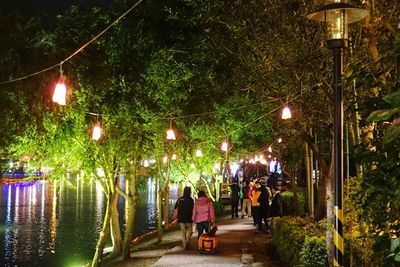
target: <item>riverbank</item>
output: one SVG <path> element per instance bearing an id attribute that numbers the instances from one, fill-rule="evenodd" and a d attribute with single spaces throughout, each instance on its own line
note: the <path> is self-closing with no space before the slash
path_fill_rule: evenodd
<path id="1" fill-rule="evenodd" d="M 240 218 L 232 219 L 226 215 L 217 219 L 218 230 L 217 234 L 219 238 L 220 245 L 216 254 L 201 254 L 197 251 L 196 240 L 196 234 L 194 234 L 190 244 L 190 250 L 184 250 L 181 244 L 180 237 L 180 231 L 177 225 L 172 227 L 165 232 L 163 242 L 157 243 L 157 237 L 147 239 L 135 246 L 131 253 L 131 259 L 124 261 L 120 259 L 106 260 L 102 265 L 107 267 L 164 266 L 266 266 L 272 267 L 283 266 L 282 263 L 276 263 L 272 258 L 268 256 L 268 251 L 269 244 L 272 239 L 272 235 L 261 235 L 255 233 L 253 223 L 251 218 Z"/>

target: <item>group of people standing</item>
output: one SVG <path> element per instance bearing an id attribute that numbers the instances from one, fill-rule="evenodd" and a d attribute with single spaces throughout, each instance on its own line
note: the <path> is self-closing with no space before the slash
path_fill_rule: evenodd
<path id="1" fill-rule="evenodd" d="M 191 237 L 193 233 L 193 223 L 196 223 L 198 234 L 198 239 L 202 233 L 206 233 L 209 231 L 210 225 L 214 223 L 215 218 L 215 214 L 212 200 L 208 198 L 203 190 L 200 190 L 197 195 L 198 197 L 195 202 L 191 196 L 191 187 L 185 187 L 183 192 L 183 196 L 178 199 L 175 205 L 176 216 L 178 220 L 180 226 L 181 232 L 182 242 L 184 249 L 188 249 Z"/>
<path id="2" fill-rule="evenodd" d="M 274 230 L 275 226 L 276 220 L 283 215 L 283 204 L 278 185 L 267 181 L 267 186 L 258 179 L 254 179 L 247 183 L 243 181 L 241 192 L 239 191 L 239 187 L 237 183 L 233 183 L 231 186 L 231 208 L 232 218 L 238 218 L 239 202 L 241 202 L 241 215 L 242 219 L 246 215 L 253 218 L 254 225 L 257 226 L 256 233 L 269 233 Z M 239 201 L 240 195 L 242 199 Z"/>

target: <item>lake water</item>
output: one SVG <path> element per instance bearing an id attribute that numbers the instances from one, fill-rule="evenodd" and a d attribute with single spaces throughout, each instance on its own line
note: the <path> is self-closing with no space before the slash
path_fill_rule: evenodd
<path id="1" fill-rule="evenodd" d="M 75 182 L 76 189 L 64 186 L 57 187 L 57 193 L 54 185 L 37 181 L 31 184 L 2 185 L 0 193 L 0 266 L 52 266 L 56 267 L 61 266 L 73 267 L 80 266 L 89 261 L 93 256 L 103 221 L 106 200 L 101 188 L 94 183 L 87 185 Z M 157 217 L 155 184 L 149 178 L 146 189 L 140 195 L 138 199 L 135 227 L 135 236 L 155 228 Z M 121 196 L 118 205 L 122 221 L 121 226 L 124 231 L 124 202 Z M 177 198 L 177 187 L 171 187 L 170 198 L 171 209 Z"/>

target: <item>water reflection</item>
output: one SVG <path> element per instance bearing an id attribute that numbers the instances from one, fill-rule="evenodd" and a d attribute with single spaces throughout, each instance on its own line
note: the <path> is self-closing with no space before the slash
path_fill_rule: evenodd
<path id="1" fill-rule="evenodd" d="M 93 255 L 100 230 L 102 225 L 105 208 L 105 198 L 100 185 L 94 182 L 85 185 L 82 179 L 77 179 L 73 181 L 76 189 L 70 188 L 57 181 L 46 183 L 38 182 L 27 185 L 2 185 L 0 193 L 0 254 L 0 266 L 70 266 L 71 261 L 81 263 L 90 260 Z M 157 198 L 155 180 L 149 179 L 147 184 L 148 188 L 138 199 L 135 226 L 135 235 L 139 235 L 155 227 L 157 216 L 156 204 Z M 177 188 L 171 185 L 170 200 L 171 215 L 174 202 L 177 198 Z M 118 204 L 122 220 L 126 212 L 124 199 L 120 197 Z M 125 231 L 124 219 L 121 224 L 121 231 Z"/>

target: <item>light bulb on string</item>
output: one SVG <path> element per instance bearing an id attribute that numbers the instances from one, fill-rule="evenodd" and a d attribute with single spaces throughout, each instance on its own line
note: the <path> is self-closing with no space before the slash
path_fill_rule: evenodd
<path id="1" fill-rule="evenodd" d="M 66 105 L 66 97 L 67 91 L 64 78 L 63 76 L 62 65 L 61 63 L 60 68 L 60 76 L 58 81 L 55 87 L 54 92 L 52 97 L 52 101 L 59 104 L 60 105 Z"/>
<path id="2" fill-rule="evenodd" d="M 221 146 L 221 151 L 227 152 L 228 150 L 228 142 L 227 141 L 223 141 L 223 142 Z"/>
<path id="3" fill-rule="evenodd" d="M 281 143 L 282 142 L 282 138 L 278 138 L 278 143 Z"/>
<path id="4" fill-rule="evenodd" d="M 177 159 L 177 155 L 175 153 L 173 154 L 172 154 L 171 158 L 172 160 L 176 160 Z"/>
<path id="5" fill-rule="evenodd" d="M 94 127 L 92 131 L 92 139 L 96 141 L 98 141 L 101 137 L 102 133 L 102 129 L 99 123 L 97 123 Z"/>
<path id="6" fill-rule="evenodd" d="M 147 167 L 145 168 L 149 167 L 149 161 L 148 160 L 144 160 L 143 165 L 143 167 Z"/>
<path id="7" fill-rule="evenodd" d="M 196 157 L 202 157 L 202 152 L 199 148 L 196 152 Z"/>
<path id="8" fill-rule="evenodd" d="M 281 118 L 285 120 L 288 119 L 290 119 L 292 117 L 291 112 L 288 106 L 285 106 L 283 109 Z"/>
<path id="9" fill-rule="evenodd" d="M 272 147 L 270 145 L 268 148 L 268 152 L 272 153 Z"/>
<path id="10" fill-rule="evenodd" d="M 167 131 L 167 140 L 172 140 L 172 141 L 176 140 L 175 132 L 174 131 L 172 127 L 172 121 L 170 121 L 170 127 Z"/>

